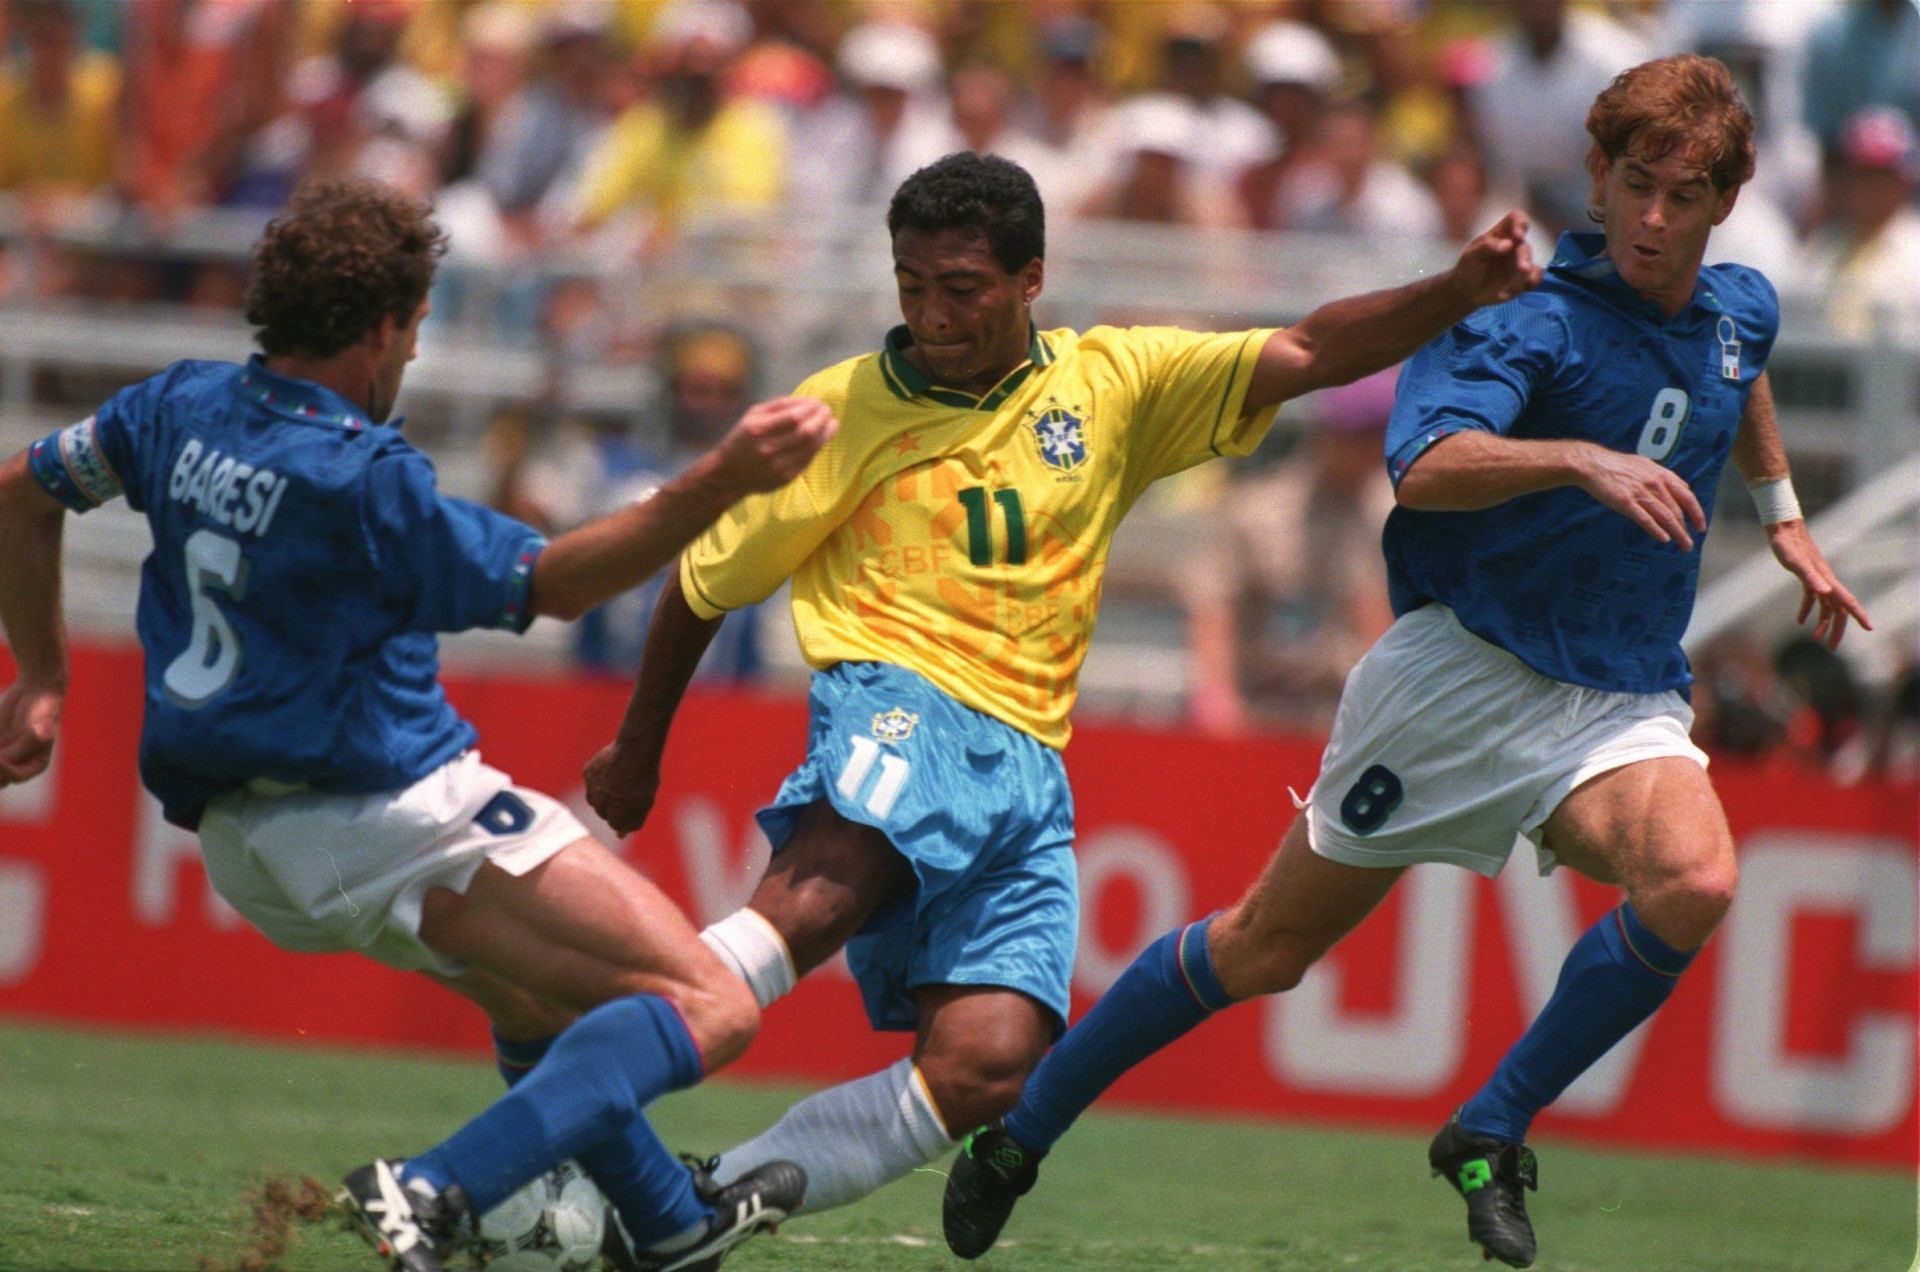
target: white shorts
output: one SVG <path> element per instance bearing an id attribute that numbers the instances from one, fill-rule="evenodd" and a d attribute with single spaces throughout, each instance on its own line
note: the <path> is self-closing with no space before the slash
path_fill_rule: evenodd
<path id="1" fill-rule="evenodd" d="M 1707 756 L 1689 740 L 1693 711 L 1677 691 L 1619 694 L 1545 678 L 1507 652 L 1467 632 L 1448 608 L 1432 603 L 1401 617 L 1348 675 L 1319 775 L 1306 801 L 1310 846 L 1323 857 L 1359 867 L 1390 867 L 1445 861 L 1493 878 L 1522 835 L 1535 846 L 1542 875 L 1558 864 L 1542 843 L 1544 824 L 1562 799 L 1582 783 L 1604 772 L 1648 759 L 1678 755 L 1707 766 Z"/>
<path id="2" fill-rule="evenodd" d="M 260 782 L 209 802 L 198 827 L 205 867 L 215 889 L 278 947 L 305 952 L 358 951 L 393 967 L 458 975 L 464 967 L 424 945 L 419 934 L 423 895 L 435 885 L 463 893 L 480 865 L 488 861 L 515 875 L 524 874 L 588 833 L 570 811 L 550 797 L 511 784 L 510 778 L 469 751 L 402 790 L 369 795 L 330 794 Z"/>

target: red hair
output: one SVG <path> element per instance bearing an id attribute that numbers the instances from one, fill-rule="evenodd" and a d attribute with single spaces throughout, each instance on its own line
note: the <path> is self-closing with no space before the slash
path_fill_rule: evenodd
<path id="1" fill-rule="evenodd" d="M 1644 63 L 1620 74 L 1593 102 L 1585 126 L 1594 141 L 1586 160 L 1589 171 L 1597 175 L 1602 162 L 1616 162 L 1632 147 L 1657 159 L 1677 149 L 1698 160 L 1715 188 L 1722 192 L 1738 188 L 1751 178 L 1755 169 L 1754 120 L 1725 65 L 1716 59 L 1687 54 Z"/>

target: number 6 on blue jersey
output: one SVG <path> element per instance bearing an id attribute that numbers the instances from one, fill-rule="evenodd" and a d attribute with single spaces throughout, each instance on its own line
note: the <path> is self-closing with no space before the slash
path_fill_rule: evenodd
<path id="1" fill-rule="evenodd" d="M 198 709 L 227 688 L 238 674 L 242 653 L 235 630 L 208 592 L 218 590 L 237 600 L 244 598 L 246 563 L 237 541 L 207 529 L 197 530 L 186 539 L 183 552 L 191 606 L 192 626 L 188 647 L 166 667 L 161 681 L 170 700 L 184 709 Z"/>

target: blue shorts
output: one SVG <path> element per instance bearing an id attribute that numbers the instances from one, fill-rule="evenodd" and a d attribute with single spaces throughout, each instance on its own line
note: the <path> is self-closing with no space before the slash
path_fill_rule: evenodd
<path id="1" fill-rule="evenodd" d="M 912 866 L 919 884 L 914 897 L 876 913 L 847 944 L 848 960 L 875 1029 L 914 1029 L 918 1019 L 912 989 L 932 984 L 995 985 L 1028 994 L 1054 1013 L 1056 1034 L 1065 1024 L 1078 927 L 1077 875 L 1072 851 L 1073 806 L 1060 754 L 1026 734 L 958 702 L 915 673 L 888 663 L 839 663 L 812 679 L 808 756 L 757 817 L 776 854 L 784 847 L 804 807 L 825 799 L 843 818 L 880 829 Z"/>

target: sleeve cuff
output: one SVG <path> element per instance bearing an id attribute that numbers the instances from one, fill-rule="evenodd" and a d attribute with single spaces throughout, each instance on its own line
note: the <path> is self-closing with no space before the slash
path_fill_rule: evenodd
<path id="1" fill-rule="evenodd" d="M 702 620 L 710 621 L 722 617 L 728 610 L 714 602 L 700 585 L 691 556 L 683 555 L 679 566 L 682 595 L 690 610 Z"/>
<path id="2" fill-rule="evenodd" d="M 531 584 L 535 565 L 540 554 L 548 544 L 544 537 L 534 535 L 526 538 L 515 552 L 512 565 L 506 582 L 504 605 L 494 626 L 517 633 L 523 633 L 531 624 L 535 615 L 530 603 Z"/>
<path id="3" fill-rule="evenodd" d="M 76 512 L 84 513 L 120 495 L 123 489 L 119 478 L 99 449 L 96 417 L 91 416 L 34 443 L 29 452 L 29 468 L 40 485 L 51 495 Z"/>
<path id="4" fill-rule="evenodd" d="M 1476 426 L 1458 421 L 1449 421 L 1427 427 L 1388 457 L 1388 472 L 1395 489 L 1417 459 L 1442 438 L 1459 432 L 1473 430 Z"/>
<path id="5" fill-rule="evenodd" d="M 1209 439 L 1209 448 L 1216 457 L 1242 457 L 1251 453 L 1266 435 L 1283 404 L 1277 402 L 1248 414 L 1246 410 L 1246 398 L 1251 389 L 1255 366 L 1267 342 L 1279 328 L 1256 328 L 1245 333 L 1239 353 Z"/>

